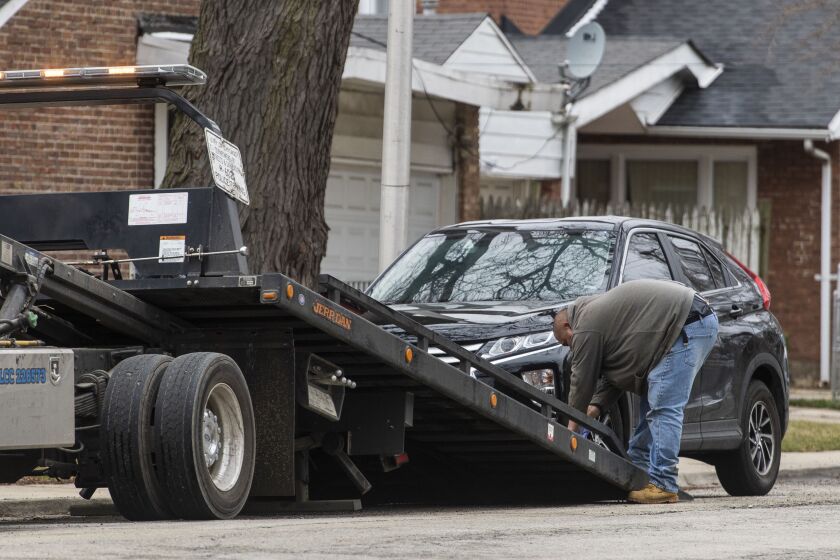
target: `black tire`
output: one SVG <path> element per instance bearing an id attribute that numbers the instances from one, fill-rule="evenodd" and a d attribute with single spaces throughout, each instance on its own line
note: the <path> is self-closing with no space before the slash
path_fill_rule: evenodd
<path id="1" fill-rule="evenodd" d="M 767 494 L 773 487 L 777 479 L 781 453 L 781 428 L 779 415 L 773 395 L 764 383 L 754 380 L 749 385 L 741 417 L 741 425 L 744 435 L 743 440 L 737 449 L 719 456 L 715 462 L 716 473 L 723 488 L 732 496 L 755 496 Z M 753 459 L 756 445 L 752 442 L 756 440 L 751 432 L 751 415 L 765 410 L 768 422 L 760 421 L 764 429 L 772 430 L 768 437 L 759 437 L 763 442 Z M 772 441 L 772 449 L 767 449 L 767 444 Z"/>
<path id="2" fill-rule="evenodd" d="M 153 426 L 155 400 L 162 377 L 172 359 L 162 355 L 141 355 L 128 358 L 121 362 L 113 370 L 105 393 L 100 431 L 103 464 L 110 494 L 119 512 L 127 519 L 136 521 L 168 519 L 172 517 L 157 476 Z"/>
<path id="3" fill-rule="evenodd" d="M 215 353 L 193 353 L 177 357 L 166 370 L 157 398 L 155 424 L 163 484 L 167 492 L 169 507 L 177 517 L 188 519 L 228 519 L 237 515 L 244 506 L 251 488 L 255 459 L 255 439 L 254 416 L 247 384 L 238 366 L 230 357 Z M 223 480 L 227 481 L 221 488 L 205 458 L 205 447 L 203 441 L 205 426 L 204 415 L 206 406 L 214 406 L 207 400 L 220 394 L 229 402 L 235 400 L 242 418 L 225 423 L 222 411 L 214 411 L 223 420 L 217 424 L 221 451 L 218 456 L 219 465 L 233 464 L 232 469 L 223 472 L 236 474 Z M 224 447 L 232 441 L 238 442 L 232 447 Z"/>

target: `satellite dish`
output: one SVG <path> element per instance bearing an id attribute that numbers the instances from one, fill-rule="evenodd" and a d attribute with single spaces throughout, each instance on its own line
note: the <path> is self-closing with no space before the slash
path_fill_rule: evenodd
<path id="1" fill-rule="evenodd" d="M 568 42 L 566 51 L 567 71 L 572 78 L 579 79 L 584 79 L 589 77 L 594 73 L 601 61 L 604 53 L 606 38 L 603 28 L 596 22 L 590 22 L 577 30 Z"/>

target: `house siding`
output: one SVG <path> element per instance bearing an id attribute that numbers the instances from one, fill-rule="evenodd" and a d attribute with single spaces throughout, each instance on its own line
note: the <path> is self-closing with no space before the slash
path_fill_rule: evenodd
<path id="1" fill-rule="evenodd" d="M 799 386 L 815 386 L 819 380 L 819 286 L 814 277 L 820 270 L 821 170 L 820 162 L 804 152 L 802 141 L 752 141 L 724 139 L 714 140 L 589 134 L 579 136 L 579 144 L 678 144 L 682 145 L 739 144 L 755 146 L 757 150 L 757 198 L 759 204 L 769 204 L 770 218 L 767 272 L 763 277 L 772 295 L 771 310 L 780 322 L 787 339 L 792 382 Z M 840 197 L 837 193 L 840 186 L 840 146 L 835 142 L 820 147 L 829 151 L 833 159 L 832 238 L 832 271 L 840 260 Z"/>
<path id="2" fill-rule="evenodd" d="M 499 24 L 502 16 L 506 16 L 524 33 L 531 35 L 537 35 L 546 25 L 566 4 L 568 0 L 439 0 L 436 13 L 455 13 L 488 12 Z"/>
<path id="3" fill-rule="evenodd" d="M 100 190 L 153 187 L 154 178 L 154 110 L 152 106 L 129 106 L 90 108 L 48 108 L 18 110 L 0 113 L 0 166 L 4 171 L 0 181 L 0 192 L 15 193 L 78 190 Z M 199 0 L 108 0 L 31 0 L 0 29 L 0 69 L 15 69 L 121 65 L 135 64 L 137 35 L 137 16 L 141 13 L 158 13 L 176 15 L 198 15 Z"/>
<path id="4" fill-rule="evenodd" d="M 522 83 L 531 81 L 523 62 L 517 60 L 510 48 L 500 37 L 500 33 L 490 19 L 486 18 L 473 33 L 449 58 L 444 65 L 448 68 L 465 72 L 489 74 L 501 79 Z"/>

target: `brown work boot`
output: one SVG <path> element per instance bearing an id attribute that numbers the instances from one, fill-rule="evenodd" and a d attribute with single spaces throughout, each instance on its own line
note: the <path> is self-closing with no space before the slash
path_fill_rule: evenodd
<path id="1" fill-rule="evenodd" d="M 628 494 L 628 501 L 632 503 L 645 504 L 655 504 L 674 503 L 678 502 L 678 494 L 664 490 L 649 482 L 643 489 L 632 491 Z"/>

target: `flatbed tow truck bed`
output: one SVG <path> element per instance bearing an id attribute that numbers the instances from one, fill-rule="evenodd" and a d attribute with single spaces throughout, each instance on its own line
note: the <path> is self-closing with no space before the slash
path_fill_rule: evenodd
<path id="1" fill-rule="evenodd" d="M 0 473 L 9 480 L 32 471 L 51 476 L 73 476 L 85 496 L 108 485 L 121 512 L 129 518 L 228 517 L 241 511 L 268 512 L 284 510 L 358 509 L 360 494 L 374 501 L 477 499 L 485 501 L 613 497 L 646 484 L 646 474 L 628 461 L 612 430 L 401 314 L 332 277 L 322 277 L 314 291 L 281 274 L 248 274 L 235 202 L 218 188 L 0 196 L 0 291 L 0 373 L 6 360 L 40 359 L 31 352 L 73 350 L 73 405 L 55 410 L 58 417 L 45 422 L 57 437 L 33 432 L 31 443 L 17 448 L 3 440 L 9 434 L 0 427 Z M 205 409 L 193 404 L 199 397 L 173 394 L 173 363 L 191 373 L 179 357 L 218 352 L 234 361 L 246 383 L 250 403 L 240 397 L 234 408 L 243 410 L 238 421 L 227 401 L 214 408 L 215 388 L 203 396 Z M 100 254 L 101 279 L 43 252 L 57 250 L 122 249 L 137 267 L 133 279 L 122 279 L 118 263 Z M 180 195 L 190 218 L 181 223 L 132 223 L 132 204 L 163 195 Z M 115 104 L 145 96 L 182 106 L 186 102 L 170 90 L 140 82 L 129 95 L 106 90 Z M 200 450 L 220 497 L 239 488 L 253 456 L 253 473 L 236 507 L 209 499 Z M 136 385 L 159 373 L 127 371 L 124 363 L 144 357 L 169 365 L 158 388 L 154 382 L 137 394 Z M 194 420 L 175 434 L 160 430 L 169 410 L 178 407 L 188 411 Z M 564 424 L 571 417 L 612 443 L 615 453 L 569 431 Z M 18 386 L 36 409 L 45 406 L 44 394 L 61 386 L 60 382 Z M 192 449 L 194 462 L 183 468 L 166 463 L 173 439 Z M 158 241 L 183 238 L 185 255 L 174 262 L 159 259 Z M 150 408 L 138 425 L 113 403 Z M 2 338 L 3 320 L 27 327 L 23 336 Z M 228 479 L 214 464 L 231 455 L 238 478 Z M 158 486 L 198 501 L 173 503 Z M 432 347 L 459 360 L 452 365 L 427 352 Z M 42 104 L 72 101 L 72 93 L 38 100 Z M 192 117 L 202 126 L 216 125 L 191 107 Z M 476 371 L 495 380 L 493 388 L 470 375 Z M 405 339 L 382 327 L 399 326 Z M 11 397 L 0 388 L 0 406 Z"/>

